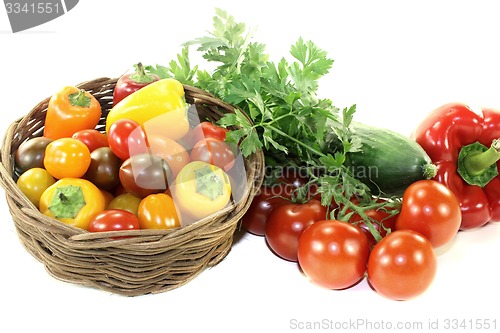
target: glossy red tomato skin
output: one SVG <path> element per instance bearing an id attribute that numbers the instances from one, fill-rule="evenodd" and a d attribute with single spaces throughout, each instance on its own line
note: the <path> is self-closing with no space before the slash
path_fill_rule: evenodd
<path id="1" fill-rule="evenodd" d="M 120 209 L 108 209 L 103 211 L 96 215 L 90 223 L 89 228 L 90 233 L 91 232 L 120 231 L 125 230 L 140 230 L 140 224 L 137 216 L 128 211 Z M 116 239 L 123 238 L 125 237 L 114 237 Z"/>
<path id="2" fill-rule="evenodd" d="M 193 161 L 202 161 L 217 166 L 226 171 L 230 170 L 234 165 L 236 156 L 230 146 L 226 143 L 222 141 L 212 138 L 207 138 L 202 140 L 195 144 L 190 154 L 190 159 Z"/>
<path id="3" fill-rule="evenodd" d="M 272 186 L 262 186 L 258 194 L 253 199 L 249 208 L 242 218 L 242 227 L 249 232 L 258 236 L 265 236 L 265 227 L 268 216 L 273 209 L 279 206 L 291 202 L 286 198 L 290 198 L 290 193 L 293 191 L 288 184 L 277 184 Z"/>
<path id="4" fill-rule="evenodd" d="M 351 224 L 335 220 L 321 220 L 314 223 L 305 229 L 299 239 L 298 254 L 298 262 L 304 273 L 313 283 L 329 289 L 345 289 L 354 285 L 364 278 L 370 251 L 367 237 L 359 228 Z"/>
<path id="5" fill-rule="evenodd" d="M 122 160 L 127 160 L 130 156 L 147 152 L 147 138 L 146 134 L 140 125 L 135 121 L 128 119 L 119 119 L 112 124 L 109 129 L 108 138 L 109 147 L 110 147 L 114 154 Z"/>
<path id="6" fill-rule="evenodd" d="M 72 137 L 84 143 L 88 147 L 91 154 L 95 149 L 103 147 L 108 147 L 108 140 L 106 134 L 102 133 L 95 129 L 85 129 L 74 133 Z"/>
<path id="7" fill-rule="evenodd" d="M 265 227 L 265 238 L 268 245 L 273 252 L 280 257 L 286 260 L 296 262 L 298 259 L 297 254 L 299 239 L 303 231 L 310 225 L 317 221 L 325 220 L 327 211 L 326 207 L 322 206 L 320 201 L 313 199 L 305 203 L 296 204 L 292 203 L 279 206 L 272 210 L 268 217 Z"/>
<path id="8" fill-rule="evenodd" d="M 396 222 L 396 230 L 412 230 L 418 232 L 428 239 L 435 248 L 443 246 L 452 240 L 456 235 L 460 228 L 461 222 L 461 211 L 459 201 L 450 189 L 444 185 L 434 180 L 421 180 L 410 185 L 403 194 L 401 211 Z"/>
<path id="9" fill-rule="evenodd" d="M 192 133 L 193 141 L 191 141 L 195 144 L 198 142 L 207 138 L 213 138 L 220 141 L 225 141 L 228 130 L 224 128 L 218 126 L 210 122 L 206 121 L 207 122 L 202 122 L 195 127 Z"/>
<path id="10" fill-rule="evenodd" d="M 376 292 L 387 298 L 395 300 L 406 300 L 414 298 L 426 291 L 434 279 L 437 269 L 437 258 L 431 243 L 423 236 L 415 231 L 407 230 L 397 230 L 383 238 L 372 250 L 369 256 L 367 274 L 369 282 Z"/>

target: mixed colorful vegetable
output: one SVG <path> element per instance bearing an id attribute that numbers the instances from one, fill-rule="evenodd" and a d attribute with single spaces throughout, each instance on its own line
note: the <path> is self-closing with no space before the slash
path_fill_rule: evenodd
<path id="1" fill-rule="evenodd" d="M 15 170 L 20 188 L 43 213 L 69 224 L 94 232 L 120 230 L 177 228 L 220 211 L 234 200 L 235 182 L 230 176 L 240 153 L 244 158 L 261 148 L 266 156 L 266 180 L 241 221 L 242 227 L 252 234 L 263 237 L 272 252 L 285 260 L 297 262 L 304 274 L 315 284 L 330 289 L 347 289 L 366 277 L 375 291 L 389 299 L 404 300 L 413 298 L 424 292 L 432 282 L 437 270 L 436 249 L 449 244 L 460 230 L 475 228 L 500 219 L 498 161 L 500 157 L 500 112 L 484 109 L 482 118 L 463 104 L 446 105 L 431 113 L 416 130 L 414 138 L 353 121 L 356 107 L 336 108 L 330 99 L 318 97 L 318 80 L 330 71 L 333 61 L 315 44 L 301 38 L 289 49 L 293 60 L 270 61 L 264 45 L 253 41 L 245 26 L 223 11 L 217 10 L 213 31 L 207 36 L 188 42 L 177 57 L 166 66 L 136 64 L 136 73 L 123 75 L 115 87 L 114 106 L 107 116 L 105 134 L 95 130 L 97 110 L 91 112 L 92 98 L 87 92 L 67 88 L 53 98 L 58 111 L 47 115 L 45 137 L 30 139 L 20 146 L 15 157 Z M 182 84 L 196 86 L 235 106 L 235 113 L 226 114 L 217 122 L 190 123 Z M 210 72 L 190 65 L 189 47 L 194 45 L 215 68 Z M 64 133 L 57 132 L 65 117 L 69 119 Z"/>
<path id="2" fill-rule="evenodd" d="M 174 229 L 212 215 L 235 201 L 228 172 L 237 163 L 238 147 L 224 142 L 227 129 L 193 118 L 189 124 L 183 85 L 175 79 L 144 79 L 143 66 L 138 64 L 141 75 L 125 75 L 119 79 L 114 92 L 115 103 L 106 117 L 106 131 L 102 133 L 96 129 L 97 121 L 87 115 L 102 117 L 99 102 L 90 93 L 74 88 L 65 88 L 50 99 L 47 120 L 49 127 L 45 127 L 44 136 L 30 139 L 21 144 L 15 155 L 15 169 L 18 187 L 42 213 L 69 225 L 93 232 L 101 232 L 146 229 Z M 98 103 L 98 113 L 89 111 L 87 105 L 75 107 L 74 98 Z M 57 117 L 48 115 L 57 103 Z M 109 235 L 111 239 L 120 239 L 124 237 Z M 56 132 L 56 128 L 65 130 Z"/>
<path id="3" fill-rule="evenodd" d="M 483 109 L 481 114 L 476 113 L 466 105 L 462 104 L 452 103 L 440 107 L 429 114 L 417 128 L 414 134 L 415 139 L 428 153 L 432 160 L 437 166 L 437 175 L 435 179 L 450 188 L 460 201 L 462 216 L 461 229 L 464 230 L 479 227 L 491 221 L 500 221 L 500 180 L 497 163 L 500 159 L 500 110 Z"/>

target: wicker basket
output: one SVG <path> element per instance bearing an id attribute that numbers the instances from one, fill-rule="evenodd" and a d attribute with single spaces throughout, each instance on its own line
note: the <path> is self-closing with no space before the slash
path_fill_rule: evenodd
<path id="1" fill-rule="evenodd" d="M 115 232 L 115 235 L 132 235 L 136 237 L 112 239 L 105 233 L 92 233 L 67 225 L 41 214 L 38 210 L 20 191 L 13 178 L 13 157 L 20 144 L 28 139 L 42 134 L 49 97 L 36 106 L 30 113 L 13 123 L 7 130 L 2 146 L 0 170 L 0 180 L 6 192 L 6 198 L 20 241 L 31 254 L 45 265 L 48 272 L 57 279 L 73 283 L 89 286 L 127 296 L 133 296 L 167 291 L 185 284 L 207 268 L 217 264 L 230 252 L 234 233 L 242 216 L 246 211 L 262 182 L 264 167 L 263 153 L 259 151 L 244 160 L 248 183 L 242 200 L 218 213 L 215 217 L 210 217 L 174 230 L 140 230 Z M 225 113 L 234 112 L 233 107 L 203 91 L 189 86 L 184 86 L 187 102 L 196 106 L 201 119 L 217 120 Z M 102 118 L 97 129 L 104 130 L 104 120 L 112 105 L 112 94 L 117 79 L 101 78 L 77 85 L 95 96 L 102 106 Z"/>

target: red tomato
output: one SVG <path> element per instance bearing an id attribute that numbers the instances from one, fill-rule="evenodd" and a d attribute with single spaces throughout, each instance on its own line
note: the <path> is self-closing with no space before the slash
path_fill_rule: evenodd
<path id="1" fill-rule="evenodd" d="M 436 248 L 444 245 L 453 239 L 459 230 L 461 223 L 461 213 L 460 204 L 453 192 L 444 185 L 434 180 L 421 180 L 410 185 L 403 194 L 401 211 L 397 220 L 396 225 L 396 230 L 402 230 L 406 229 L 415 231 L 421 234 L 429 240 L 434 248 Z"/>
<path id="2" fill-rule="evenodd" d="M 397 230 L 384 237 L 371 251 L 368 262 L 368 279 L 372 287 L 381 295 L 390 299 L 399 300 L 405 300 L 413 298 L 423 293 L 431 284 L 435 276 L 437 268 L 437 260 L 436 255 L 430 242 L 423 236 L 416 232 L 409 230 Z"/>
<path id="3" fill-rule="evenodd" d="M 125 160 L 134 155 L 147 152 L 147 141 L 146 134 L 140 125 L 135 121 L 128 119 L 121 119 L 116 121 L 110 126 L 108 136 L 109 147 L 110 147 L 114 154 L 122 160 Z"/>
<path id="4" fill-rule="evenodd" d="M 169 138 L 161 136 L 155 135 L 151 135 L 147 137 L 150 150 L 152 154 L 159 156 L 165 160 L 169 166 L 172 172 L 174 179 L 181 169 L 191 161 L 189 155 L 182 145 L 175 141 Z"/>
<path id="5" fill-rule="evenodd" d="M 323 287 L 330 289 L 345 289 L 359 282 L 364 276 L 368 260 L 370 250 L 367 238 L 360 228 L 345 222 L 333 220 L 324 220 L 315 222 L 304 230 L 299 239 L 298 252 L 298 261 L 305 275 L 313 282 Z"/>
<path id="6" fill-rule="evenodd" d="M 298 261 L 297 254 L 299 239 L 304 229 L 315 222 L 326 218 L 327 209 L 318 201 L 313 199 L 305 203 L 299 204 L 290 203 L 282 205 L 272 210 L 268 217 L 265 227 L 265 237 L 268 245 L 275 254 L 284 259 L 291 261 Z"/>
<path id="7" fill-rule="evenodd" d="M 140 224 L 137 216 L 128 211 L 123 210 L 119 209 L 107 209 L 97 214 L 94 218 L 90 223 L 88 231 L 93 232 L 118 231 L 124 230 L 136 230 L 140 229 Z M 115 239 L 124 238 L 122 237 L 112 237 Z"/>
<path id="8" fill-rule="evenodd" d="M 76 139 L 84 143 L 88 147 L 90 152 L 93 152 L 95 149 L 103 147 L 108 147 L 108 140 L 106 135 L 94 129 L 85 129 L 77 132 L 73 134 L 72 138 Z"/>
<path id="9" fill-rule="evenodd" d="M 226 171 L 227 171 L 233 167 L 235 160 L 235 154 L 227 143 L 213 138 L 208 138 L 198 142 L 191 151 L 190 157 L 192 161 L 202 161 L 217 166 Z"/>
<path id="10" fill-rule="evenodd" d="M 287 193 L 291 192 L 288 185 L 282 184 L 278 184 L 273 186 L 262 186 L 259 193 L 254 198 L 249 208 L 242 218 L 242 226 L 251 233 L 260 236 L 265 236 L 265 226 L 269 213 L 275 208 L 283 204 L 290 203 L 285 199 L 290 197 Z"/>
<path id="11" fill-rule="evenodd" d="M 309 180 L 309 179 L 303 170 L 299 167 L 288 167 L 281 170 L 279 170 L 280 174 L 277 180 L 277 182 L 284 182 L 284 183 L 293 185 L 296 188 L 302 187 L 302 186 L 306 185 Z"/>
<path id="12" fill-rule="evenodd" d="M 195 144 L 198 142 L 207 138 L 213 138 L 220 141 L 225 141 L 228 130 L 224 128 L 218 126 L 212 123 L 207 121 L 208 122 L 202 122 L 195 127 L 192 134 L 193 136 L 193 143 Z"/>

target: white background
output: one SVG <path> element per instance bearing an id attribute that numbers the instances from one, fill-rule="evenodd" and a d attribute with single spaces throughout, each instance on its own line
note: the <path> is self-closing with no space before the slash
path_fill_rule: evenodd
<path id="1" fill-rule="evenodd" d="M 268 0 L 236 1 L 112 1 L 82 0 L 74 9 L 58 19 L 24 32 L 12 34 L 5 10 L 0 7 L 0 92 L 1 134 L 16 119 L 24 115 L 41 100 L 64 86 L 103 76 L 117 77 L 139 61 L 148 64 L 165 64 L 180 51 L 182 42 L 204 35 L 210 28 L 215 7 L 220 7 L 256 29 L 256 39 L 266 44 L 273 60 L 288 55 L 289 46 L 301 36 L 314 41 L 336 60 L 331 73 L 320 82 L 321 96 L 331 98 L 339 108 L 357 103 L 356 120 L 393 129 L 408 136 L 428 112 L 445 103 L 457 101 L 476 106 L 500 107 L 500 53 L 498 43 L 500 22 L 494 1 L 272 1 Z M 224 261 L 181 288 L 162 294 L 128 298 L 59 281 L 49 276 L 41 264 L 27 253 L 18 240 L 5 200 L 0 200 L 0 304 L 4 310 L 0 314 L 0 332 L 258 332 L 294 332 L 293 320 L 304 322 L 326 320 L 345 322 L 363 319 L 377 324 L 402 321 L 421 322 L 426 332 L 429 320 L 462 319 L 496 319 L 499 328 L 500 320 L 496 303 L 500 295 L 497 270 L 500 247 L 500 225 L 489 225 L 479 230 L 459 233 L 453 245 L 439 251 L 437 277 L 426 293 L 411 301 L 397 302 L 385 299 L 371 290 L 365 281 L 348 290 L 330 291 L 314 286 L 300 273 L 295 265 L 279 259 L 268 250 L 262 238 L 247 235 L 238 242 Z M 362 326 L 352 332 L 361 332 L 366 327 Z"/>

